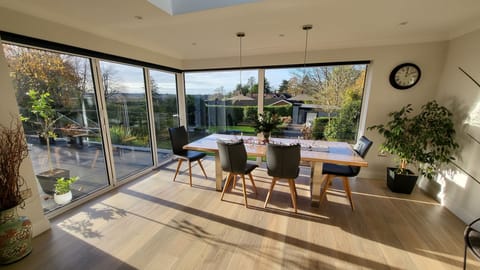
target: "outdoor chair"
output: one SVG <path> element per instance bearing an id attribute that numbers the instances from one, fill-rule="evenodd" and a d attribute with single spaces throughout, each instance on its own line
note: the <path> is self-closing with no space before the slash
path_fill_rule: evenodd
<path id="1" fill-rule="evenodd" d="M 464 240 L 465 244 L 464 255 L 464 261 L 463 268 L 464 270 L 466 269 L 467 261 L 467 249 L 470 250 L 473 255 L 478 259 L 480 259 L 480 232 L 474 228 L 476 224 L 480 221 L 480 217 L 466 226 L 464 233 Z"/>

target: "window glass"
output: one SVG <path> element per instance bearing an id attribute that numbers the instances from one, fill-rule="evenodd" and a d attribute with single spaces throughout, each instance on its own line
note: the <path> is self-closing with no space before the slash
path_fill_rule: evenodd
<path id="1" fill-rule="evenodd" d="M 342 65 L 301 68 L 269 69 L 265 70 L 265 77 L 271 89 L 271 93 L 265 96 L 265 110 L 270 110 L 282 116 L 287 116 L 291 118 L 286 120 L 289 125 L 284 125 L 283 129 L 278 132 L 277 136 L 292 137 L 300 136 L 307 138 L 354 142 L 357 136 L 361 110 L 367 64 L 360 65 Z M 278 100 L 291 104 L 280 110 Z"/>
<path id="2" fill-rule="evenodd" d="M 89 59 L 81 57 L 12 45 L 4 44 L 3 47 L 10 70 L 20 112 L 25 119 L 23 122 L 34 172 L 38 181 L 44 210 L 48 212 L 62 206 L 54 201 L 55 185 L 58 178 L 79 177 L 71 186 L 71 190 L 74 201 L 108 185 L 107 174 L 99 122 L 97 104 L 92 80 L 91 67 Z"/>
<path id="3" fill-rule="evenodd" d="M 143 69 L 138 67 L 104 61 L 100 61 L 101 77 L 103 81 L 104 91 L 106 101 L 110 135 L 112 145 L 115 174 L 117 180 L 123 180 L 128 176 L 152 166 L 153 162 L 150 143 L 150 136 L 149 132 L 146 99 L 146 94 L 144 82 Z"/>
<path id="4" fill-rule="evenodd" d="M 175 74 L 156 70 L 150 70 L 150 79 L 152 95 L 154 117 L 155 121 L 155 127 L 158 159 L 160 164 L 161 163 L 171 157 L 171 147 L 168 130 L 169 127 L 177 127 L 179 124 L 179 119 L 177 105 L 176 79 Z"/>
<path id="5" fill-rule="evenodd" d="M 258 70 L 242 70 L 241 75 L 238 70 L 236 71 L 194 72 L 185 73 L 186 102 L 187 110 L 187 122 L 191 140 L 205 136 L 211 133 L 255 134 L 252 125 L 252 118 L 257 116 L 258 108 Z"/>

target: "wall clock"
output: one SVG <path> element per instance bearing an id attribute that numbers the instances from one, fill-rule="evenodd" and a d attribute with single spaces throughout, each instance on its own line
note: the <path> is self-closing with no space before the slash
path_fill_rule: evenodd
<path id="1" fill-rule="evenodd" d="M 395 67 L 390 74 L 389 81 L 390 79 L 390 83 L 394 88 L 402 90 L 408 89 L 412 87 L 417 84 L 421 76 L 421 72 L 420 68 L 416 65 L 412 63 L 404 63 Z"/>

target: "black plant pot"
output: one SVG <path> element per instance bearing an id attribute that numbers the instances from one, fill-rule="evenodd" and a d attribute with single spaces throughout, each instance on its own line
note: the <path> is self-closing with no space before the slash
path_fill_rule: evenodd
<path id="1" fill-rule="evenodd" d="M 57 179 L 62 177 L 66 178 L 70 178 L 70 174 L 69 170 L 63 169 L 55 168 L 51 171 L 46 171 L 36 175 L 39 182 L 41 186 L 43 191 L 48 194 L 52 195 L 55 193 L 55 189 L 54 185 L 56 184 Z"/>
<path id="2" fill-rule="evenodd" d="M 41 145 L 46 145 L 47 143 L 46 144 L 46 139 L 43 137 L 39 135 L 39 141 Z M 54 145 L 55 143 L 55 139 L 53 137 L 49 137 L 49 143 L 50 145 Z"/>
<path id="3" fill-rule="evenodd" d="M 418 176 L 413 173 L 412 171 L 408 170 L 407 169 L 408 174 L 397 174 L 396 171 L 397 168 L 388 167 L 390 168 L 387 168 L 387 185 L 391 191 L 398 193 L 411 194 L 416 184 Z"/>

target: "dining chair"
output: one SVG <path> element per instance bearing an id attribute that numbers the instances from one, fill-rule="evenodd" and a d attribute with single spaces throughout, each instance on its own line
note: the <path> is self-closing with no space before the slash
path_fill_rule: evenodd
<path id="1" fill-rule="evenodd" d="M 271 144 L 267 144 L 266 162 L 267 166 L 267 174 L 273 177 L 264 205 L 265 209 L 271 197 L 272 192 L 276 183 L 280 179 L 287 179 L 289 184 L 291 199 L 295 213 L 297 213 L 297 193 L 295 183 L 295 178 L 297 178 L 299 174 L 300 156 L 300 152 L 301 148 L 299 144 L 290 145 Z"/>
<path id="2" fill-rule="evenodd" d="M 217 142 L 222 170 L 229 173 L 222 192 L 221 197 L 222 202 L 226 190 L 229 188 L 230 184 L 234 185 L 237 175 L 240 175 L 242 179 L 242 185 L 245 207 L 248 207 L 246 190 L 245 175 L 248 175 L 252 184 L 253 191 L 257 194 L 257 190 L 253 179 L 252 172 L 258 166 L 254 164 L 247 163 L 247 155 L 245 147 L 243 140 L 232 142 L 223 141 L 219 140 Z"/>
<path id="3" fill-rule="evenodd" d="M 327 189 L 330 187 L 332 181 L 335 177 L 339 177 L 343 180 L 344 190 L 349 200 L 351 207 L 352 211 L 354 210 L 354 206 L 351 193 L 348 177 L 354 177 L 358 175 L 360 171 L 360 167 L 356 166 L 336 165 L 338 164 L 323 163 L 322 173 L 326 179 L 320 198 L 320 203 L 325 198 Z M 361 136 L 353 148 L 354 152 L 363 158 L 365 157 L 373 143 L 373 142 L 364 136 Z"/>
<path id="4" fill-rule="evenodd" d="M 177 175 L 179 171 L 181 165 L 183 161 L 188 161 L 189 171 L 189 182 L 192 187 L 192 181 L 191 162 L 196 161 L 198 162 L 205 177 L 207 179 L 206 173 L 200 159 L 201 159 L 207 155 L 205 153 L 191 150 L 187 150 L 183 149 L 184 145 L 188 144 L 188 135 L 186 130 L 184 126 L 174 127 L 168 129 L 174 157 L 178 159 L 178 163 L 173 181 L 175 181 Z"/>

